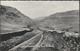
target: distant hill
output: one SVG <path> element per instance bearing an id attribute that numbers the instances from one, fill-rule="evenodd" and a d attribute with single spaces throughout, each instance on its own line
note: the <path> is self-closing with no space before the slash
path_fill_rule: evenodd
<path id="1" fill-rule="evenodd" d="M 72 31 L 79 32 L 79 10 L 73 10 L 71 11 L 61 12 L 50 15 L 46 17 L 44 18 L 46 19 L 42 19 L 41 22 L 40 20 L 38 25 L 41 26 L 47 27 L 45 26 L 54 27 L 56 29 L 63 30 L 67 30 Z"/>
<path id="2" fill-rule="evenodd" d="M 15 8 L 7 6 L 4 6 L 0 5 L 0 12 L 1 26 L 1 32 L 5 32 L 17 30 L 17 28 L 25 27 L 30 26 L 31 26 L 32 22 L 33 23 L 32 19 L 27 16 L 26 16 L 20 12 L 20 11 Z"/>

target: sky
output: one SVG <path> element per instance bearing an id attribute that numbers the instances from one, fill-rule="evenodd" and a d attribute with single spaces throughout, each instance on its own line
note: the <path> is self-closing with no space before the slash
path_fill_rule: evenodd
<path id="1" fill-rule="evenodd" d="M 1 5 L 9 6 L 13 7 L 17 9 L 25 15 L 33 19 L 43 17 L 48 16 L 55 13 L 59 12 L 63 12 L 73 10 L 79 10 L 79 1 L 1 1 Z"/>

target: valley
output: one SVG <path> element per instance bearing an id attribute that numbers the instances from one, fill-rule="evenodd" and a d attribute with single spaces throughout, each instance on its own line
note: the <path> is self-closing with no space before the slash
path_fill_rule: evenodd
<path id="1" fill-rule="evenodd" d="M 49 16 L 41 18 L 40 20 L 40 18 L 34 19 L 32 19 L 27 16 L 26 16 L 23 14 L 17 9 L 12 7 L 0 5 L 0 12 L 1 26 L 0 24 L 1 28 L 0 33 L 1 31 L 0 38 L 0 50 L 5 51 L 79 51 L 80 49 L 80 36 L 79 32 L 80 34 L 79 29 L 79 10 L 74 10 L 63 12 L 61 12 L 49 15 Z"/>

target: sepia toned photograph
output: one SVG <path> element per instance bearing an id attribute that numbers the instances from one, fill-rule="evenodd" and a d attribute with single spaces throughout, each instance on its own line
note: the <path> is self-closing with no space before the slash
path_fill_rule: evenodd
<path id="1" fill-rule="evenodd" d="M 79 1 L 1 1 L 0 8 L 0 28 L 1 26 L 0 33 L 0 51 L 80 51 L 80 40 L 79 23 Z"/>

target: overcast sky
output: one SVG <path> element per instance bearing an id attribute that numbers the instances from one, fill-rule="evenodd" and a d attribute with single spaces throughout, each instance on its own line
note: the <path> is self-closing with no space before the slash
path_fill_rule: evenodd
<path id="1" fill-rule="evenodd" d="M 33 19 L 35 18 L 47 16 L 53 14 L 57 12 L 62 12 L 72 10 L 79 10 L 79 2 L 77 1 L 2 1 L 1 4 L 4 5 L 14 7 L 18 9 L 20 11 L 27 16 L 28 16 Z"/>

